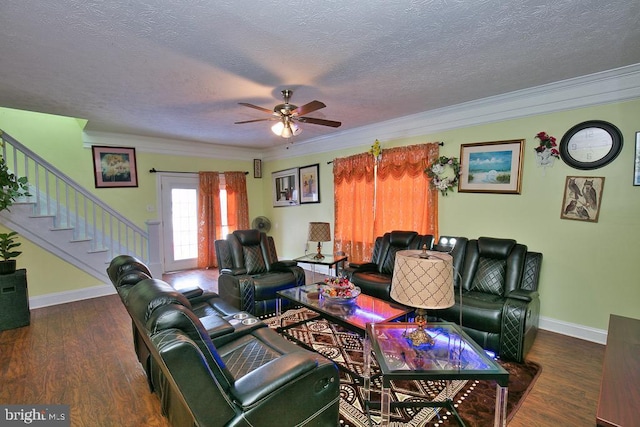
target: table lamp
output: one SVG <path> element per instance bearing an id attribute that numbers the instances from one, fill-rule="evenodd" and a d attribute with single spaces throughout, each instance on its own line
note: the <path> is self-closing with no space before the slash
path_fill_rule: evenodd
<path id="1" fill-rule="evenodd" d="M 426 322 L 426 309 L 443 309 L 455 305 L 454 288 L 453 259 L 450 254 L 431 252 L 428 257 L 424 257 L 423 251 L 417 250 L 404 250 L 396 253 L 394 268 L 392 279 L 390 295 L 395 301 L 408 306 L 417 308 L 415 317 L 416 329 L 406 335 L 411 341 L 414 346 L 433 345 L 434 341 L 424 329 Z"/>
<path id="2" fill-rule="evenodd" d="M 308 237 L 308 241 L 316 241 L 318 242 L 316 255 L 314 255 L 313 259 L 323 259 L 324 257 L 321 252 L 322 249 L 321 242 L 327 242 L 331 241 L 330 224 L 325 222 L 310 222 L 309 225 Z"/>

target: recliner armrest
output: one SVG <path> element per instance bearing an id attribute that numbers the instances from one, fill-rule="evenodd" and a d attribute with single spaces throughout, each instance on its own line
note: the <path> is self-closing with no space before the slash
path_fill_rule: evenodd
<path id="1" fill-rule="evenodd" d="M 201 296 L 204 292 L 204 290 L 199 287 L 191 287 L 189 288 L 182 288 L 178 290 L 181 293 L 188 299 L 193 299 L 193 298 Z"/>
<path id="2" fill-rule="evenodd" d="M 353 272 L 370 271 L 377 271 L 378 267 L 377 264 L 370 262 L 364 262 L 360 263 L 352 262 L 349 265 L 349 266 L 357 269 Z"/>
<path id="3" fill-rule="evenodd" d="M 516 289 L 508 294 L 506 297 L 509 298 L 521 300 L 527 302 L 529 302 L 538 297 L 538 292 L 536 291 L 530 291 L 522 289 Z"/>
<path id="4" fill-rule="evenodd" d="M 200 318 L 201 323 L 206 330 L 212 340 L 218 337 L 232 333 L 236 330 L 233 325 L 226 320 L 218 316 L 213 315 Z"/>
<path id="5" fill-rule="evenodd" d="M 307 354 L 301 353 L 290 353 L 271 361 L 249 373 L 234 382 L 231 392 L 234 396 L 236 401 L 243 406 L 247 406 L 251 405 L 285 385 L 292 382 L 296 378 L 311 370 L 315 369 L 318 365 L 316 360 Z"/>
<path id="6" fill-rule="evenodd" d="M 291 267 L 297 266 L 297 262 L 292 260 L 281 260 L 271 264 L 271 270 L 280 271 L 287 271 Z"/>
<path id="7" fill-rule="evenodd" d="M 236 275 L 245 275 L 248 273 L 247 272 L 246 268 L 236 268 L 232 269 L 224 268 L 220 271 L 221 274 Z"/>

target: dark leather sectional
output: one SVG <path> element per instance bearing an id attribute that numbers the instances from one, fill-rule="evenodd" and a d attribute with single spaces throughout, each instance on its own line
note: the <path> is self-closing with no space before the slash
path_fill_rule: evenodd
<path id="1" fill-rule="evenodd" d="M 458 238 L 451 252 L 456 273 L 456 302 L 453 307 L 442 310 L 429 310 L 428 315 L 433 320 L 442 320 L 460 324 L 461 315 L 463 328 L 479 345 L 504 359 L 522 362 L 532 345 L 538 330 L 540 306 L 538 287 L 543 254 L 527 250 L 527 246 L 510 239 L 483 237 L 476 239 Z M 390 295 L 395 256 L 399 250 L 427 248 L 432 249 L 433 236 L 407 231 L 391 231 L 376 239 L 372 259 L 369 263 L 351 263 L 347 271 L 353 283 L 361 288 L 362 292 L 392 302 Z"/>
<path id="2" fill-rule="evenodd" d="M 339 377 L 336 365 L 321 355 L 304 349 L 286 340 L 255 317 L 231 306 L 214 293 L 206 292 L 196 288 L 179 292 L 165 282 L 153 278 L 145 265 L 135 258 L 123 255 L 113 259 L 107 270 L 108 274 L 132 320 L 136 354 L 147 374 L 151 390 L 158 394 L 162 410 L 173 426 L 338 426 L 339 396 Z"/>

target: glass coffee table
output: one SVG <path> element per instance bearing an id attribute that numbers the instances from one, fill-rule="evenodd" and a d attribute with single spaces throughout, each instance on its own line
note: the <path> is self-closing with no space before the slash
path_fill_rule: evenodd
<path id="1" fill-rule="evenodd" d="M 434 339 L 434 343 L 415 347 L 406 335 L 417 328 L 416 324 L 412 323 L 391 322 L 367 324 L 364 346 L 365 365 L 364 370 L 364 394 L 369 408 L 380 408 L 383 427 L 389 424 L 391 407 L 445 407 L 450 410 L 460 425 L 465 426 L 454 406 L 451 395 L 445 401 L 403 402 L 391 402 L 390 381 L 397 380 L 496 380 L 496 402 L 494 426 L 505 426 L 509 373 L 485 353 L 458 325 L 446 322 L 438 323 L 428 323 L 424 329 Z M 371 386 L 372 356 L 375 356 L 380 372 L 382 386 L 380 402 L 370 402 Z"/>
<path id="2" fill-rule="evenodd" d="M 281 324 L 277 331 L 304 347 L 314 351 L 311 347 L 286 331 L 304 323 L 322 318 L 363 336 L 368 325 L 379 322 L 390 322 L 411 313 L 413 309 L 364 294 L 360 294 L 352 301 L 336 302 L 320 294 L 318 289 L 325 284 L 321 282 L 315 284 L 278 291 L 277 294 L 280 298 L 276 301 L 276 314 L 281 320 Z M 285 298 L 318 314 L 319 315 L 297 322 L 282 326 L 281 298 Z M 352 375 L 354 379 L 362 384 L 364 378 L 359 374 L 350 370 L 344 366 L 337 364 L 341 369 Z"/>
<path id="3" fill-rule="evenodd" d="M 315 284 L 292 288 L 276 292 L 278 296 L 289 300 L 313 311 L 320 317 L 324 318 L 345 328 L 363 335 L 368 324 L 372 323 L 389 322 L 400 318 L 413 311 L 413 309 L 364 294 L 360 294 L 352 301 L 339 302 L 333 301 L 320 295 L 318 290 L 324 283 Z M 281 303 L 276 301 L 276 315 L 281 317 Z M 287 329 L 297 325 L 291 325 L 279 330 Z"/>

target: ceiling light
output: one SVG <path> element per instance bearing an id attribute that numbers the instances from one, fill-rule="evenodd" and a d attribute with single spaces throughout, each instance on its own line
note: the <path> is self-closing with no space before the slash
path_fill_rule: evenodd
<path id="1" fill-rule="evenodd" d="M 290 138 L 293 136 L 298 135 L 302 133 L 302 129 L 296 123 L 287 120 L 283 120 L 278 122 L 271 127 L 272 132 L 276 135 L 280 136 L 284 138 Z"/>

